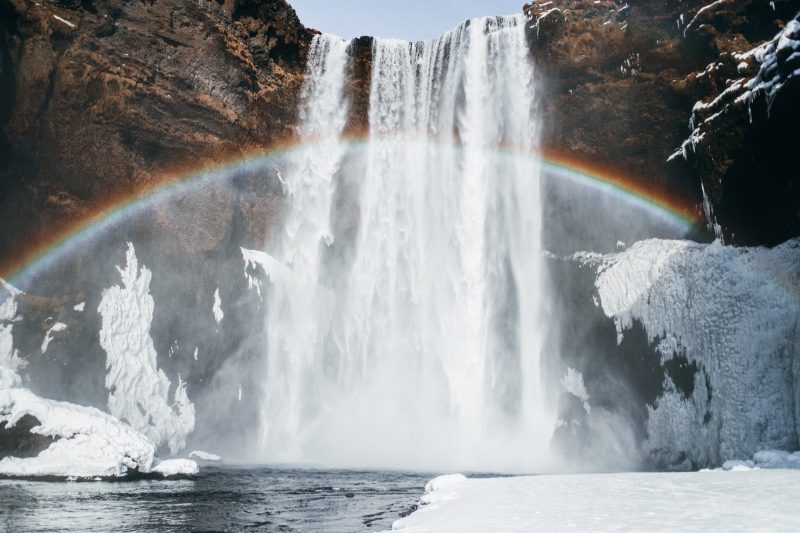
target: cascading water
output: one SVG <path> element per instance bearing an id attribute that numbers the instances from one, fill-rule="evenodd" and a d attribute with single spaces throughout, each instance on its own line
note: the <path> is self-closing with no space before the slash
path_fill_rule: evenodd
<path id="1" fill-rule="evenodd" d="M 268 310 L 268 357 L 262 425 L 263 453 L 268 461 L 313 461 L 327 464 L 512 470 L 541 468 L 555 419 L 545 396 L 540 369 L 541 329 L 539 166 L 529 154 L 536 141 L 533 68 L 529 58 L 523 16 L 474 19 L 432 41 L 417 43 L 379 39 L 374 42 L 368 141 L 364 144 L 338 142 L 346 122 L 347 42 L 319 35 L 312 43 L 300 130 L 301 141 L 316 143 L 293 157 L 284 183 L 290 203 L 285 232 L 275 257 Z M 350 202 L 336 202 L 336 185 L 349 183 Z M 333 230 L 356 218 L 357 231 L 335 235 Z"/>

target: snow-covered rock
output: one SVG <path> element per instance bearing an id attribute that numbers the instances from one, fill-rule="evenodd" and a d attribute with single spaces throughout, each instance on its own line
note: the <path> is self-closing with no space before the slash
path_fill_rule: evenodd
<path id="1" fill-rule="evenodd" d="M 725 461 L 751 456 L 757 451 L 770 448 L 797 449 L 800 420 L 795 408 L 800 400 L 800 264 L 800 240 L 793 240 L 774 248 L 737 248 L 715 243 L 707 245 L 686 241 L 646 240 L 620 253 L 590 259 L 598 268 L 597 287 L 604 313 L 615 321 L 620 340 L 635 321 L 641 323 L 665 362 L 680 355 L 699 367 L 690 391 L 681 390 L 667 377 L 664 393 L 649 410 L 647 450 L 661 463 L 674 464 L 688 458 L 695 466 L 718 465 Z"/>
<path id="2" fill-rule="evenodd" d="M 196 475 L 199 471 L 199 466 L 194 460 L 188 459 L 172 459 L 157 462 L 152 468 L 151 472 L 163 475 L 165 477 Z"/>
<path id="3" fill-rule="evenodd" d="M 133 472 L 148 473 L 152 470 L 155 458 L 155 446 L 149 439 L 112 416 L 93 408 L 40 398 L 27 389 L 15 388 L 0 391 L 0 423 L 12 427 L 26 415 L 34 416 L 40 423 L 30 431 L 36 434 L 54 438 L 55 442 L 35 457 L 27 458 L 6 457 L 0 460 L 0 475 L 13 476 L 48 476 L 85 478 L 102 477 L 121 477 Z"/>

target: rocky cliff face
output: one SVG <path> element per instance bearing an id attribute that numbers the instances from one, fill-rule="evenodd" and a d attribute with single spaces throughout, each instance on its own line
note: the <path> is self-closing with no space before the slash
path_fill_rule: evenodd
<path id="1" fill-rule="evenodd" d="M 0 222 L 16 231 L 0 234 L 0 263 L 8 263 L 21 244 L 44 240 L 50 228 L 82 218 L 113 198 L 148 189 L 165 176 L 262 149 L 291 137 L 311 31 L 305 28 L 285 0 L 227 0 L 223 2 L 119 2 L 108 0 L 41 2 L 0 0 L 2 39 L 0 43 L 0 202 Z M 540 73 L 545 146 L 670 190 L 700 208 L 704 199 L 728 242 L 774 244 L 800 232 L 797 167 L 790 148 L 796 139 L 797 82 L 781 83 L 770 95 L 730 87 L 758 74 L 760 55 L 746 52 L 773 39 L 800 8 L 797 0 L 780 0 L 770 3 L 749 0 L 685 1 L 557 0 L 526 5 L 532 47 Z M 217 250 L 236 216 L 254 244 L 267 233 L 270 219 L 278 210 L 274 190 L 263 190 L 265 180 L 248 180 L 246 197 L 226 198 L 226 190 L 211 190 L 194 200 L 194 218 L 159 212 L 160 226 L 190 251 Z M 371 38 L 354 40 L 350 90 L 353 102 L 348 131 L 355 134 L 365 130 L 369 88 Z M 773 70 L 782 76 L 794 72 L 795 56 L 786 53 Z M 696 130 L 685 146 L 693 108 Z M 670 157 L 683 145 L 682 157 Z"/>
<path id="2" fill-rule="evenodd" d="M 14 230 L 0 232 L 0 258 L 9 259 L 25 244 L 44 239 L 50 231 L 82 217 L 116 197 L 151 188 L 165 176 L 242 155 L 291 137 L 307 48 L 313 33 L 303 27 L 292 8 L 283 0 L 227 0 L 223 2 L 66 0 L 36 3 L 25 0 L 1 0 L 0 5 L 0 206 L 0 226 Z M 161 224 L 169 233 L 185 235 L 184 244 L 192 250 L 215 250 L 236 215 L 242 215 L 253 232 L 265 231 L 251 215 L 254 207 L 218 198 L 225 191 L 215 189 L 196 201 L 195 216 L 178 220 L 162 212 Z M 190 228 L 204 227 L 202 235 Z"/>
<path id="3" fill-rule="evenodd" d="M 800 1 L 707 0 L 623 1 L 556 0 L 525 5 L 532 22 L 531 42 L 546 84 L 542 105 L 546 126 L 544 142 L 547 147 L 596 162 L 640 180 L 665 187 L 700 206 L 706 192 L 706 211 L 713 211 L 718 233 L 734 244 L 776 244 L 800 233 L 797 159 L 790 146 L 797 144 L 798 91 L 796 77 L 790 76 L 799 66 L 788 45 L 765 74 L 771 78 L 784 77 L 773 93 L 755 91 L 743 99 L 744 83 L 757 73 L 762 58 L 751 50 L 772 40 L 800 10 Z M 695 132 L 685 146 L 693 108 Z"/>

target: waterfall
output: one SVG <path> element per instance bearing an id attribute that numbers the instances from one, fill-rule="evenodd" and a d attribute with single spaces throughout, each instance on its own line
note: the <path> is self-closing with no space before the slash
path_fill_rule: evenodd
<path id="1" fill-rule="evenodd" d="M 375 39 L 369 108 L 369 135 L 365 143 L 348 143 L 341 139 L 348 107 L 345 89 L 348 72 L 347 43 L 332 37 L 316 36 L 311 51 L 300 126 L 301 142 L 314 144 L 294 154 L 284 181 L 290 204 L 283 237 L 274 255 L 287 275 L 273 274 L 268 306 L 268 347 L 261 443 L 267 461 L 308 461 L 349 466 L 442 467 L 505 470 L 541 468 L 555 420 L 542 384 L 540 357 L 542 333 L 539 167 L 530 153 L 537 136 L 533 70 L 526 41 L 524 16 L 476 18 L 429 42 Z"/>

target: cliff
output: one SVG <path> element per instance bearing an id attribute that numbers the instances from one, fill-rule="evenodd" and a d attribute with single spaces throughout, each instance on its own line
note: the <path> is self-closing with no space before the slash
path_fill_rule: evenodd
<path id="1" fill-rule="evenodd" d="M 283 0 L 228 0 L 224 2 L 69 0 L 36 3 L 23 0 L 0 0 L 0 184 L 0 226 L 14 230 L 0 232 L 0 257 L 7 261 L 29 244 L 45 239 L 49 233 L 84 217 L 115 198 L 147 190 L 168 175 L 238 157 L 291 137 L 308 44 L 313 33 L 302 26 L 293 9 Z M 194 250 L 213 250 L 229 228 L 237 206 L 215 197 L 195 200 L 195 216 L 178 220 L 164 212 L 162 223 L 173 232 L 188 234 L 187 246 Z M 201 236 L 192 227 L 206 227 Z M 239 210 L 248 215 L 247 205 Z"/>
<path id="2" fill-rule="evenodd" d="M 798 59 L 786 45 L 767 76 L 782 79 L 771 84 L 775 94 L 757 90 L 742 98 L 745 82 L 757 74 L 762 58 L 754 49 L 772 41 L 800 10 L 800 1 L 707 0 L 626 1 L 554 0 L 524 6 L 532 21 L 530 42 L 545 84 L 541 102 L 545 125 L 543 142 L 548 148 L 591 161 L 670 191 L 701 207 L 702 201 L 717 233 L 730 243 L 774 245 L 800 233 L 800 171 L 791 146 L 797 146 L 798 83 L 795 74 Z M 691 131 L 690 118 L 694 109 L 696 130 L 685 145 Z"/>

